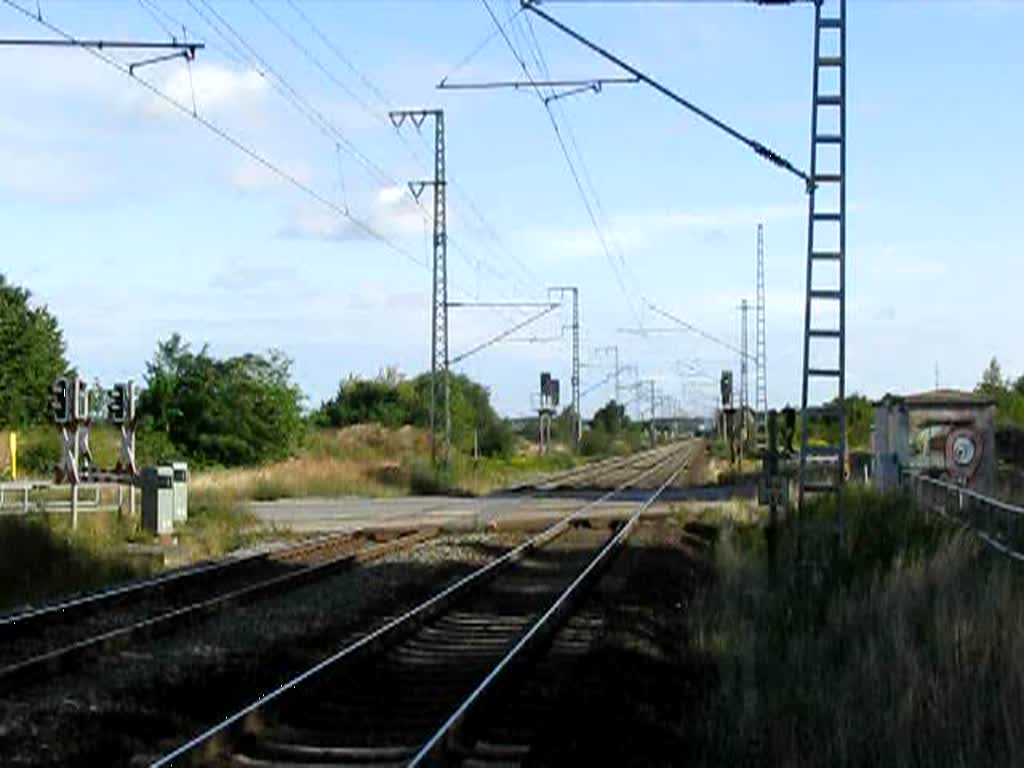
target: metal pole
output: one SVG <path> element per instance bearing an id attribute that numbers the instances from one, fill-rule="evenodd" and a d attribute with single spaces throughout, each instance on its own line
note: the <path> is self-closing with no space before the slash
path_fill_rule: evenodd
<path id="1" fill-rule="evenodd" d="M 435 126 L 435 167 L 433 181 L 410 182 L 409 187 L 417 201 L 425 186 L 433 186 L 433 245 L 431 343 L 431 390 L 429 414 L 431 438 L 431 457 L 433 466 L 438 467 L 437 434 L 443 426 L 441 459 L 445 468 L 449 467 L 451 446 L 449 333 L 448 307 L 446 204 L 446 144 L 444 110 L 394 110 L 389 112 L 389 118 L 397 130 L 409 119 L 419 131 L 427 117 L 433 117 Z M 442 413 L 438 415 L 439 401 Z"/>
<path id="2" fill-rule="evenodd" d="M 656 420 L 655 401 L 655 383 L 653 379 L 650 382 L 651 418 L 651 435 L 652 447 L 656 441 L 655 418 Z"/>
<path id="3" fill-rule="evenodd" d="M 763 450 L 767 435 L 767 409 L 766 348 L 766 299 L 763 224 L 757 225 L 757 284 L 755 318 L 755 407 L 757 415 L 756 431 L 759 447 Z"/>
<path id="4" fill-rule="evenodd" d="M 621 391 L 620 378 L 619 355 L 619 349 L 617 345 L 613 346 L 614 351 L 615 379 L 615 383 L 616 403 L 621 405 Z"/>
<path id="5" fill-rule="evenodd" d="M 450 464 L 451 436 L 449 350 L 448 333 L 449 329 L 448 312 L 446 203 L 446 147 L 444 113 L 440 109 L 434 113 L 435 125 L 434 234 L 434 262 L 435 282 L 434 313 L 440 315 L 439 321 L 435 316 L 435 332 L 439 335 L 438 344 L 441 349 L 442 361 L 444 426 L 443 459 L 445 470 Z"/>
<path id="6" fill-rule="evenodd" d="M 71 526 L 73 531 L 77 531 L 78 525 L 78 483 L 77 472 L 79 465 L 79 427 L 76 421 L 75 427 L 75 431 L 73 453 L 73 459 L 75 470 L 71 478 L 71 499 L 70 503 L 71 511 Z M 77 388 L 74 392 L 74 396 L 77 397 Z"/>
<path id="7" fill-rule="evenodd" d="M 571 375 L 572 397 L 572 404 L 575 420 L 574 436 L 575 448 L 579 448 L 582 435 L 582 420 L 580 398 L 580 331 L 579 308 L 579 294 L 577 286 L 553 286 L 548 289 L 550 293 L 555 292 L 559 294 L 571 292 L 573 298 L 572 321 L 572 371 Z"/>

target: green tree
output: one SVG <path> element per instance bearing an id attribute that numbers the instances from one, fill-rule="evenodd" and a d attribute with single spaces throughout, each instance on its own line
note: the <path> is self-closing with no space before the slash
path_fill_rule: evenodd
<path id="1" fill-rule="evenodd" d="M 407 381 L 394 368 L 388 368 L 371 381 L 353 375 L 340 383 L 337 394 L 331 399 L 322 403 L 311 421 L 318 426 L 341 427 L 363 423 L 378 423 L 392 428 L 408 424 L 428 429 L 430 424 L 431 374 L 425 373 Z M 475 435 L 481 452 L 486 455 L 508 454 L 514 442 L 512 431 L 493 409 L 488 389 L 462 374 L 451 374 L 449 379 L 452 438 L 454 446 L 466 453 L 472 451 Z"/>
<path id="2" fill-rule="evenodd" d="M 376 423 L 393 428 L 418 422 L 421 418 L 415 388 L 404 380 L 396 371 L 390 369 L 371 381 L 354 375 L 341 382 L 334 398 L 323 403 L 314 416 L 313 422 L 321 426 L 340 427 L 364 423 Z"/>
<path id="3" fill-rule="evenodd" d="M 0 426 L 14 428 L 47 421 L 50 415 L 50 387 L 54 379 L 66 371 L 68 366 L 65 356 L 65 343 L 57 321 L 45 306 L 33 306 L 31 293 L 26 289 L 12 284 L 0 273 Z"/>
<path id="4" fill-rule="evenodd" d="M 874 407 L 871 401 L 865 396 L 854 393 L 846 397 L 847 436 L 850 448 L 870 448 L 870 437 L 874 416 Z M 810 424 L 810 433 L 812 437 L 837 446 L 839 438 L 839 425 L 838 418 L 832 411 L 832 407 L 837 403 L 833 400 L 826 404 L 821 414 L 814 417 Z"/>
<path id="5" fill-rule="evenodd" d="M 1009 386 L 1009 382 L 1004 376 L 1000 365 L 997 358 L 993 357 L 988 366 L 982 375 L 982 379 L 975 391 L 998 400 L 1000 398 L 1008 394 Z"/>
<path id="6" fill-rule="evenodd" d="M 285 457 L 295 448 L 303 427 L 301 411 L 302 393 L 291 380 L 289 359 L 280 352 L 272 350 L 265 355 L 249 354 L 223 359 L 213 358 L 205 345 L 197 354 L 177 334 L 159 344 L 154 358 L 147 366 L 146 386 L 139 398 L 138 412 L 145 428 L 166 433 L 172 444 L 193 461 L 230 466 L 260 463 Z"/>
<path id="7" fill-rule="evenodd" d="M 592 420 L 592 428 L 602 430 L 610 435 L 616 435 L 628 428 L 629 422 L 625 406 L 618 403 L 613 399 L 594 413 Z"/>

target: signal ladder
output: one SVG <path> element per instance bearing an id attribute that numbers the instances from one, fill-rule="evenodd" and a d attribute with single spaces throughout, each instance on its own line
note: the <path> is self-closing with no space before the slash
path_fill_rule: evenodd
<path id="1" fill-rule="evenodd" d="M 845 530 L 843 503 L 847 449 L 845 399 L 845 253 L 846 0 L 815 0 L 815 28 L 807 266 L 802 395 L 802 420 L 798 501 L 800 510 L 810 495 L 830 494 L 836 496 L 836 532 L 841 543 Z M 839 445 L 809 446 L 808 407 L 811 396 L 823 403 L 823 415 L 838 420 Z"/>

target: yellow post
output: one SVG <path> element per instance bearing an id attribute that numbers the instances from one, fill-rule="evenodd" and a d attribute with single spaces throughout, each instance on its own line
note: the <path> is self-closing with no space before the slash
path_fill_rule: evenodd
<path id="1" fill-rule="evenodd" d="M 9 450 L 11 458 L 11 476 L 12 480 L 17 480 L 17 433 L 13 431 L 9 433 Z"/>

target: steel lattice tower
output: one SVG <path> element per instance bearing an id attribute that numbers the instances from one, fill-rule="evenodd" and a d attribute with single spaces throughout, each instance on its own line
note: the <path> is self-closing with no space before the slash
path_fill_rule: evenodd
<path id="1" fill-rule="evenodd" d="M 764 448 L 767 436 L 767 414 L 768 410 L 766 372 L 766 332 L 764 239 L 763 224 L 757 225 L 757 275 L 755 321 L 755 388 L 756 434 L 759 448 Z"/>
<path id="2" fill-rule="evenodd" d="M 572 367 L 571 372 L 572 404 L 575 419 L 574 436 L 575 447 L 579 447 L 582 436 L 582 426 L 580 384 L 580 330 L 579 307 L 579 292 L 577 286 L 554 286 L 549 289 L 549 295 L 553 292 L 560 295 L 570 291 L 572 295 L 572 323 L 571 327 L 572 337 Z"/>
<path id="3" fill-rule="evenodd" d="M 745 299 L 740 304 L 741 318 L 741 328 L 740 381 L 740 400 L 739 404 L 742 423 L 745 423 L 746 412 L 749 407 L 749 372 L 748 331 L 749 302 Z"/>
<path id="4" fill-rule="evenodd" d="M 439 432 L 441 445 L 441 460 L 445 467 L 449 466 L 451 442 L 449 351 L 446 208 L 446 156 L 444 111 L 439 109 L 429 110 L 402 110 L 389 112 L 389 116 L 397 130 L 408 118 L 419 131 L 427 117 L 433 117 L 435 126 L 435 170 L 433 179 L 409 182 L 410 191 L 418 201 L 425 187 L 433 187 L 433 249 L 432 282 L 431 359 L 431 379 L 430 420 L 432 463 L 437 467 Z"/>
<path id="5" fill-rule="evenodd" d="M 810 174 L 809 187 L 807 270 L 802 393 L 802 419 L 798 503 L 802 511 L 807 494 L 826 493 L 835 494 L 837 512 L 836 529 L 840 543 L 845 536 L 844 493 L 847 446 L 845 396 L 845 348 L 846 248 L 845 233 L 846 141 L 846 0 L 815 0 L 815 11 Z M 809 446 L 808 405 L 812 398 L 824 400 L 821 412 L 839 422 L 839 444 L 830 446 Z M 825 394 L 810 391 L 812 381 L 824 384 Z"/>

